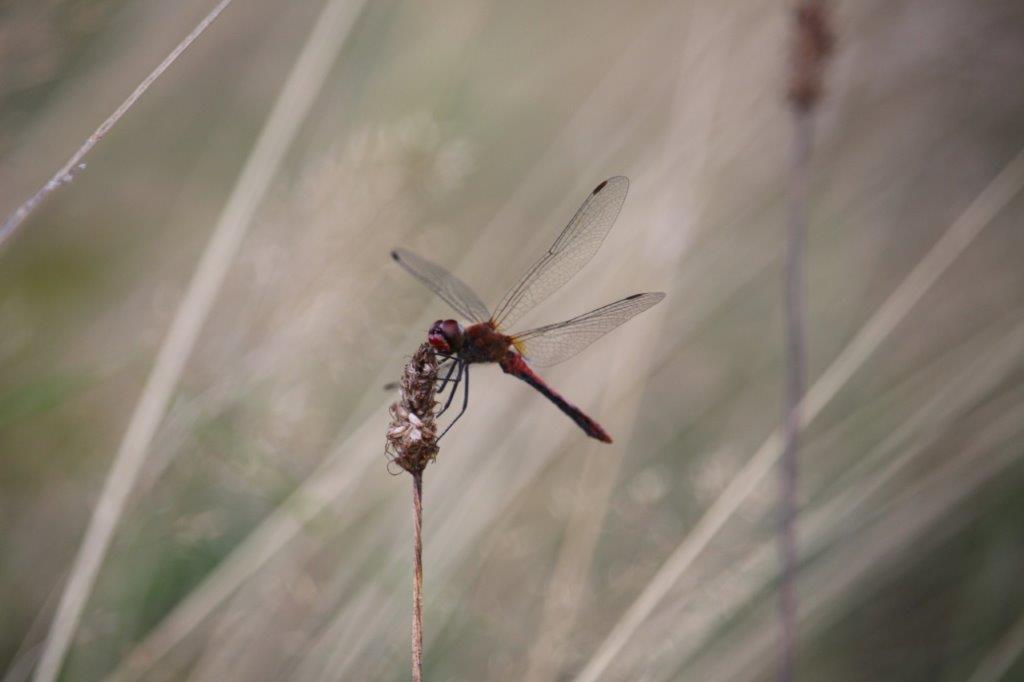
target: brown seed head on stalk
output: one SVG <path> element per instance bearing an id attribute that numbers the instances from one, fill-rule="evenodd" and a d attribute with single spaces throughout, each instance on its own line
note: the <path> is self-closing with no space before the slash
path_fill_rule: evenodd
<path id="1" fill-rule="evenodd" d="M 834 35 L 831 28 L 829 12 L 825 5 L 825 0 L 798 0 L 795 10 L 796 28 L 793 45 L 791 72 L 788 90 L 788 99 L 798 111 L 805 112 L 811 110 L 821 97 L 823 74 L 826 62 L 834 47 Z"/>
<path id="2" fill-rule="evenodd" d="M 422 472 L 426 465 L 436 457 L 438 451 L 437 440 L 438 434 L 435 413 L 436 403 L 434 389 L 438 371 L 438 362 L 433 348 L 424 342 L 406 364 L 400 384 L 400 399 L 390 407 L 391 421 L 386 437 L 386 451 L 390 461 L 412 474 Z"/>

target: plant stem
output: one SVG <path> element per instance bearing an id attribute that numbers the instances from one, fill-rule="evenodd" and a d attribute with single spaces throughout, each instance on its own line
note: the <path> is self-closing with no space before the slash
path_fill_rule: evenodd
<path id="1" fill-rule="evenodd" d="M 422 470 L 412 472 L 413 482 L 414 540 L 413 612 L 412 629 L 412 678 L 414 682 L 422 682 L 422 642 L 423 638 L 422 621 L 422 586 L 423 578 L 422 555 Z"/>
<path id="2" fill-rule="evenodd" d="M 0 226 L 0 247 L 10 238 L 26 219 L 52 192 L 69 183 L 78 172 L 84 168 L 83 159 L 149 88 L 212 23 L 233 0 L 221 0 L 198 24 L 133 91 L 109 117 L 93 132 L 63 166 L 37 191 L 9 215 Z"/>
<path id="3" fill-rule="evenodd" d="M 943 275 L 1024 188 L 1024 152 L 1023 148 L 984 188 L 857 331 L 808 390 L 801 411 L 804 428 L 822 413 L 915 308 Z M 615 624 L 576 678 L 577 682 L 594 682 L 604 673 L 626 645 L 742 506 L 750 497 L 781 457 L 783 439 L 780 428 L 767 437 L 668 557 Z"/>
<path id="4" fill-rule="evenodd" d="M 779 594 L 780 638 L 779 681 L 787 682 L 793 679 L 795 658 L 797 603 L 794 584 L 798 554 L 796 531 L 798 472 L 798 453 L 800 429 L 800 403 L 803 392 L 805 361 L 803 306 L 803 274 L 802 265 L 807 219 L 807 176 L 812 134 L 812 120 L 808 111 L 795 111 L 790 219 L 788 227 L 785 272 L 785 306 L 787 372 L 784 421 L 784 448 L 781 459 L 780 474 L 779 546 L 781 564 Z"/>
<path id="5" fill-rule="evenodd" d="M 76 555 L 33 678 L 34 682 L 54 682 L 58 677 L 111 543 L 143 467 L 151 444 L 201 332 L 255 214 L 279 168 L 328 77 L 349 32 L 364 4 L 347 0 L 328 0 L 289 74 L 225 204 L 158 351 L 156 358 L 131 416 Z"/>
<path id="6" fill-rule="evenodd" d="M 783 422 L 783 448 L 780 466 L 778 546 L 780 557 L 779 606 L 779 662 L 778 679 L 782 682 L 792 682 L 795 672 L 798 607 L 795 585 L 798 557 L 797 528 L 798 454 L 804 384 L 805 356 L 803 297 L 803 252 L 808 220 L 809 161 L 813 135 L 813 114 L 822 95 L 825 64 L 832 50 L 834 39 L 825 0 L 799 0 L 793 11 L 792 60 L 787 94 L 793 115 L 793 132 L 790 205 L 790 217 L 787 233 L 784 300 L 786 349 L 786 385 Z"/>

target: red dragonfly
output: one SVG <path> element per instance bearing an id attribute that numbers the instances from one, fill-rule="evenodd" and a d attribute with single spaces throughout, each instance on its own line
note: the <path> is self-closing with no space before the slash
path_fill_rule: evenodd
<path id="1" fill-rule="evenodd" d="M 551 366 L 574 356 L 605 334 L 662 300 L 665 293 L 638 293 L 565 321 L 518 333 L 505 334 L 504 330 L 566 283 L 593 258 L 617 218 L 627 194 L 628 178 L 618 176 L 600 183 L 591 193 L 549 249 L 502 299 L 493 314 L 467 284 L 443 268 L 404 249 L 394 249 L 391 257 L 472 324 L 465 326 L 452 319 L 438 320 L 429 329 L 427 339 L 439 355 L 447 359 L 448 368 L 438 394 L 452 381 L 451 393 L 439 414 L 448 410 L 460 382 L 464 388 L 462 409 L 442 435 L 465 413 L 468 404 L 469 366 L 473 363 L 496 362 L 504 372 L 519 378 L 544 395 L 591 437 L 609 444 L 613 440 L 599 424 L 548 386 L 530 366 Z"/>

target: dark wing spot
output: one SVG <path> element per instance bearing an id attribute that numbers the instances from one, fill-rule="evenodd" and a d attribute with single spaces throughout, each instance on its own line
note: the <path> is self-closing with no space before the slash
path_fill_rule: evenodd
<path id="1" fill-rule="evenodd" d="M 390 253 L 391 258 L 396 261 L 400 261 L 401 260 L 399 255 L 397 251 L 393 250 Z"/>
<path id="2" fill-rule="evenodd" d="M 628 296 L 625 300 L 630 300 L 638 298 L 644 295 L 643 293 L 639 293 L 632 295 Z"/>
<path id="3" fill-rule="evenodd" d="M 607 185 L 608 181 L 606 180 L 602 182 L 593 190 L 592 194 L 596 194 L 598 193 Z"/>

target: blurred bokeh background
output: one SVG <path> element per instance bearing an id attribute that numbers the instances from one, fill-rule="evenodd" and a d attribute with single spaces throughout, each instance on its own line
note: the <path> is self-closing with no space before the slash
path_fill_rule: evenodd
<path id="1" fill-rule="evenodd" d="M 254 217 L 170 400 L 77 627 L 62 680 L 371 680 L 407 678 L 410 600 L 410 480 L 388 474 L 383 450 L 390 382 L 445 307 L 386 257 L 401 244 L 451 268 L 493 302 L 543 250 L 597 181 L 621 173 L 633 181 L 624 210 L 597 259 L 524 323 L 557 321 L 635 291 L 666 290 L 667 300 L 546 376 L 611 431 L 615 445 L 596 444 L 526 386 L 487 366 L 474 370 L 472 405 L 427 472 L 425 487 L 426 675 L 431 680 L 767 680 L 775 677 L 775 462 L 783 387 L 782 254 L 792 128 L 783 98 L 789 14 L 785 3 L 736 1 L 392 2 L 297 2 L 247 0 L 234 3 L 93 152 L 86 170 L 38 211 L 0 253 L 0 663 L 6 681 L 29 679 L 86 528 L 155 359 L 220 215 L 273 108 L 289 109 L 281 94 L 299 54 L 321 35 L 329 70 L 282 161 L 260 169 L 274 180 L 253 205 Z M 872 1 L 834 3 L 838 44 L 816 130 L 807 264 L 808 378 L 817 401 L 802 447 L 799 677 L 809 680 L 1024 680 L 1024 244 L 1021 151 L 1024 146 L 1024 5 L 1016 0 Z M 35 190 L 213 5 L 207 0 L 9 0 L 0 7 L 0 208 L 5 214 Z"/>

